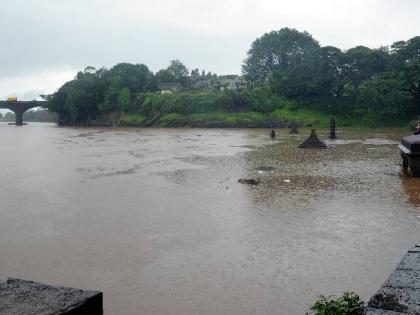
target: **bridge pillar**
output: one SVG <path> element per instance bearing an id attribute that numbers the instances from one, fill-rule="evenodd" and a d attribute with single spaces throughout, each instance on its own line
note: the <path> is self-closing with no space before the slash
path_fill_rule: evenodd
<path id="1" fill-rule="evenodd" d="M 19 111 L 15 111 L 15 125 L 18 126 L 22 126 L 23 124 L 23 112 Z"/>

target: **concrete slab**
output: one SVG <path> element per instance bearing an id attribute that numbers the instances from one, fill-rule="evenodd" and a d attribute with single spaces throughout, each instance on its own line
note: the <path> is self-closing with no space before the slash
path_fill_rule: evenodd
<path id="1" fill-rule="evenodd" d="M 10 278 L 4 282 L 0 282 L 0 314 L 5 315 L 28 315 L 32 314 L 43 315 L 57 315 L 61 314 L 72 315 L 96 315 L 103 314 L 103 293 L 95 291 L 86 291 L 72 288 L 46 285 L 31 281 Z"/>

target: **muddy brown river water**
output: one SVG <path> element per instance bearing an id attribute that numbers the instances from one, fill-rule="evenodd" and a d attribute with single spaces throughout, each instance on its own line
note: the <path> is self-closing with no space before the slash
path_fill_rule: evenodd
<path id="1" fill-rule="evenodd" d="M 276 140 L 269 139 L 267 130 L 241 129 L 95 129 L 59 128 L 53 124 L 34 124 L 22 127 L 0 124 L 0 278 L 15 277 L 53 284 L 104 291 L 105 314 L 303 314 L 319 294 L 339 294 L 350 289 L 367 299 L 377 290 L 408 248 L 420 240 L 420 180 L 407 178 L 401 171 L 399 152 L 396 146 L 404 130 L 339 130 L 339 139 L 330 143 L 333 147 L 327 150 L 304 150 L 295 148 L 309 133 L 308 129 L 293 137 L 280 129 Z M 260 179 L 260 185 L 254 187 L 238 183 L 239 177 Z M 326 130 L 318 132 L 325 137 Z"/>

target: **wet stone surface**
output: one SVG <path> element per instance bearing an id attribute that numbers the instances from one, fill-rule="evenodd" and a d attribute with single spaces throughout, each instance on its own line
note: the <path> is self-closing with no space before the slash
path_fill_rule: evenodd
<path id="1" fill-rule="evenodd" d="M 409 250 L 397 267 L 377 293 L 372 297 L 368 304 L 367 315 L 392 314 L 420 314 L 420 247 L 416 246 Z"/>
<path id="2" fill-rule="evenodd" d="M 5 315 L 28 315 L 32 314 L 45 315 L 57 315 L 61 314 L 82 315 L 86 314 L 95 315 L 103 314 L 102 307 L 102 293 L 94 291 L 85 291 L 78 289 L 45 285 L 40 283 L 17 279 L 9 279 L 4 282 L 0 282 L 0 314 Z"/>

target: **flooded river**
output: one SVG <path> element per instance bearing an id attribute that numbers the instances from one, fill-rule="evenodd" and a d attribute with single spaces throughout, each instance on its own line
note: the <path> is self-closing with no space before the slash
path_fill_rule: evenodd
<path id="1" fill-rule="evenodd" d="M 406 178 L 401 172 L 400 159 L 396 145 L 405 131 L 385 130 L 357 131 L 339 129 L 339 140 L 332 142 L 333 148 L 326 150 L 304 150 L 295 148 L 309 133 L 308 129 L 297 136 L 288 135 L 286 130 L 279 130 L 277 140 L 269 140 L 268 130 L 182 129 L 93 129 L 59 128 L 51 124 L 31 124 L 19 128 L 0 123 L 0 278 L 15 277 L 53 284 L 104 291 L 105 314 L 303 314 L 319 294 L 338 294 L 351 289 L 367 299 L 377 290 L 408 248 L 420 240 L 420 180 Z M 237 183 L 240 178 L 260 179 L 260 186 L 251 186 Z M 319 131 L 324 138 L 327 131 Z"/>

